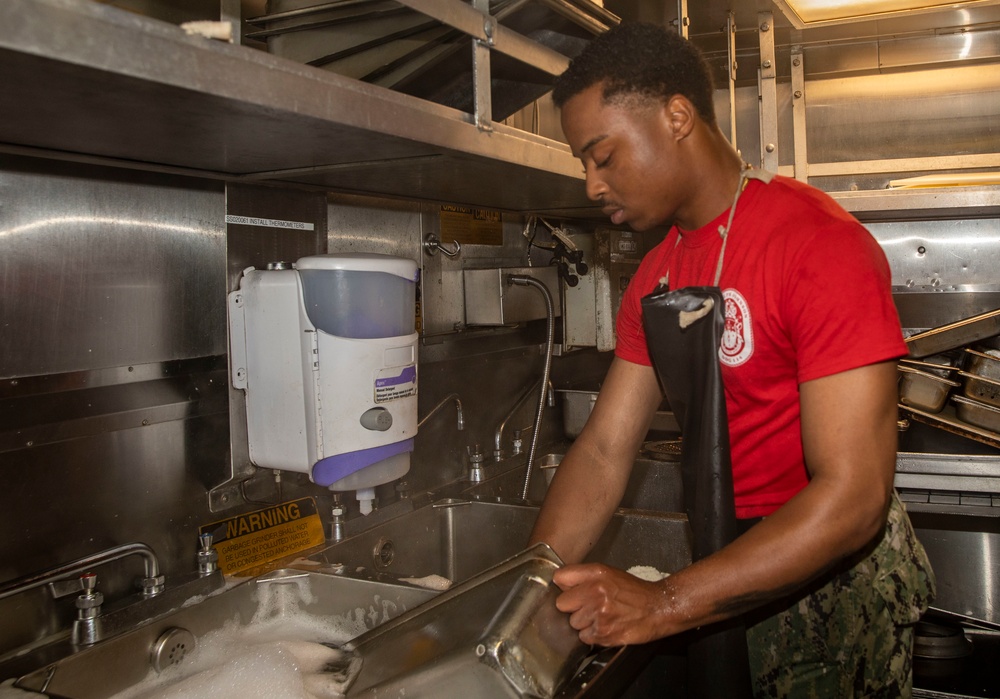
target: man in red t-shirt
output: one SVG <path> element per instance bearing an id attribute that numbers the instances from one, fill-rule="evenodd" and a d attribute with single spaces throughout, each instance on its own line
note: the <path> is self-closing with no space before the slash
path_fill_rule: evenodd
<path id="1" fill-rule="evenodd" d="M 912 628 L 933 595 L 933 577 L 925 555 L 893 490 L 896 446 L 896 359 L 906 353 L 891 295 L 889 269 L 882 251 L 864 228 L 824 193 L 786 177 L 745 177 L 744 165 L 716 125 L 709 72 L 696 49 L 677 35 L 654 25 L 624 24 L 595 39 L 558 80 L 554 94 L 568 142 L 585 167 L 587 192 L 616 224 L 643 230 L 672 222 L 667 238 L 645 258 L 625 295 L 619 316 L 617 352 L 589 421 L 558 468 L 530 540 L 547 542 L 568 564 L 554 576 L 562 591 L 557 603 L 587 644 L 640 644 L 745 613 L 757 696 L 905 697 L 910 693 Z M 726 325 L 719 351 L 729 425 L 736 509 L 746 533 L 721 550 L 654 584 L 599 564 L 578 565 L 601 534 L 624 491 L 634 459 L 662 395 L 646 346 L 639 301 L 667 278 L 671 289 L 717 284 L 723 292 Z"/>

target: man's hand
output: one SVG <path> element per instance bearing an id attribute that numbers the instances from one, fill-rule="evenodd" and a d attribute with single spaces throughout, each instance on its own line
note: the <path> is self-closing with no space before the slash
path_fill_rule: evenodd
<path id="1" fill-rule="evenodd" d="M 584 564 L 563 567 L 555 572 L 553 580 L 563 591 L 556 601 L 557 609 L 570 614 L 570 625 L 578 631 L 582 642 L 595 645 L 612 646 L 639 644 L 667 635 L 669 631 L 657 627 L 655 623 L 668 615 L 659 614 L 670 602 L 669 584 L 644 581 L 626 572 L 600 564 Z"/>

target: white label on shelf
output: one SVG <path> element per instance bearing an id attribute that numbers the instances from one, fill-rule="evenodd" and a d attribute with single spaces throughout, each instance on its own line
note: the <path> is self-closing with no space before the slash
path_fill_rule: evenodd
<path id="1" fill-rule="evenodd" d="M 308 222 L 288 221 L 273 219 L 232 215 L 226 215 L 225 220 L 227 224 L 231 224 L 278 228 L 301 230 L 306 230 L 310 231 L 314 230 L 314 224 Z"/>

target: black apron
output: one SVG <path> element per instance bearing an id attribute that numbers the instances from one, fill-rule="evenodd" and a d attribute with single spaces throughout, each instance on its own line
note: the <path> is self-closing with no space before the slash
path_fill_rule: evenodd
<path id="1" fill-rule="evenodd" d="M 719 550 L 738 536 L 734 500 L 728 425 L 718 353 L 724 324 L 724 304 L 721 292 L 717 287 L 689 287 L 676 291 L 658 290 L 642 299 L 643 319 L 650 356 L 669 403 L 680 425 L 683 444 L 681 462 L 684 502 L 692 532 L 692 560 L 697 561 Z M 738 617 L 694 631 L 688 649 L 688 697 L 710 699 L 739 699 L 752 696 L 745 627 Z"/>
<path id="2" fill-rule="evenodd" d="M 726 243 L 741 192 L 748 177 L 770 182 L 771 173 L 743 170 L 726 226 L 718 231 L 723 240 L 712 286 L 688 287 L 673 291 L 668 288 L 669 280 L 641 300 L 643 320 L 649 354 L 662 387 L 679 424 L 683 442 L 681 461 L 684 502 L 692 533 L 692 561 L 697 561 L 723 548 L 740 534 L 735 514 L 728 422 L 722 378 L 718 357 L 725 320 L 725 305 L 719 285 Z M 753 697 L 744 622 L 739 616 L 689 633 L 687 695 L 699 699 L 738 699 Z"/>

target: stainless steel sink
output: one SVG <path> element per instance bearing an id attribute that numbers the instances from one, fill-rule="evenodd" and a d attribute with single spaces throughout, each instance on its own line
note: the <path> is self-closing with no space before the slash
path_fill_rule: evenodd
<path id="1" fill-rule="evenodd" d="M 256 625 L 270 629 L 305 614 L 320 628 L 339 628 L 341 635 L 328 631 L 317 632 L 317 637 L 298 640 L 342 643 L 397 616 L 434 596 L 436 592 L 389 581 L 376 581 L 343 576 L 330 569 L 322 571 L 287 568 L 245 581 L 159 620 L 71 655 L 56 663 L 20 678 L 16 686 L 58 697 L 77 699 L 104 699 L 158 674 L 179 681 L 188 671 L 185 662 L 197 667 L 190 656 L 209 633 Z M 217 643 L 219 634 L 213 634 L 204 646 Z"/>
<path id="2" fill-rule="evenodd" d="M 104 699 L 156 676 L 173 681 L 196 681 L 206 676 L 188 673 L 234 673 L 230 666 L 202 668 L 205 658 L 192 650 L 198 647 L 214 649 L 222 631 L 258 634 L 258 643 L 292 640 L 343 643 L 434 597 L 438 592 L 401 579 L 439 575 L 459 583 L 524 551 L 539 508 L 531 505 L 445 498 L 378 525 L 294 564 L 258 578 L 232 581 L 226 589 L 131 631 L 77 652 L 20 678 L 17 686 L 69 699 Z M 589 558 L 625 569 L 637 565 L 652 566 L 671 573 L 690 563 L 690 549 L 687 519 L 681 514 L 619 510 Z M 572 679 L 558 697 L 600 696 L 604 688 L 631 680 L 636 649 L 606 649 Z M 323 632 L 309 624 L 309 635 L 273 638 L 273 623 L 303 619 L 323 622 Z M 234 653 L 248 653 L 240 635 Z M 339 630 L 339 635 L 328 632 L 331 625 Z"/>
<path id="3" fill-rule="evenodd" d="M 669 512 L 684 512 L 681 472 L 679 462 L 640 458 L 634 462 L 632 473 L 620 506 L 624 508 Z M 522 465 L 513 469 L 504 471 L 468 489 L 465 494 L 486 498 L 499 498 L 505 500 L 521 500 L 526 468 Z M 527 502 L 541 503 L 544 497 L 553 474 L 563 454 L 551 451 L 536 459 L 536 469 L 529 484 Z"/>
<path id="4" fill-rule="evenodd" d="M 419 578 L 431 575 L 440 575 L 454 582 L 462 581 L 517 554 L 525 548 L 539 508 L 528 505 L 457 499 L 446 499 L 403 515 L 330 547 L 312 557 L 327 564 L 342 564 L 350 571 L 359 565 L 368 570 L 404 577 Z M 674 572 L 690 563 L 689 527 L 686 517 L 682 514 L 619 510 L 587 559 L 625 569 L 638 565 L 653 566 L 664 572 Z"/>

